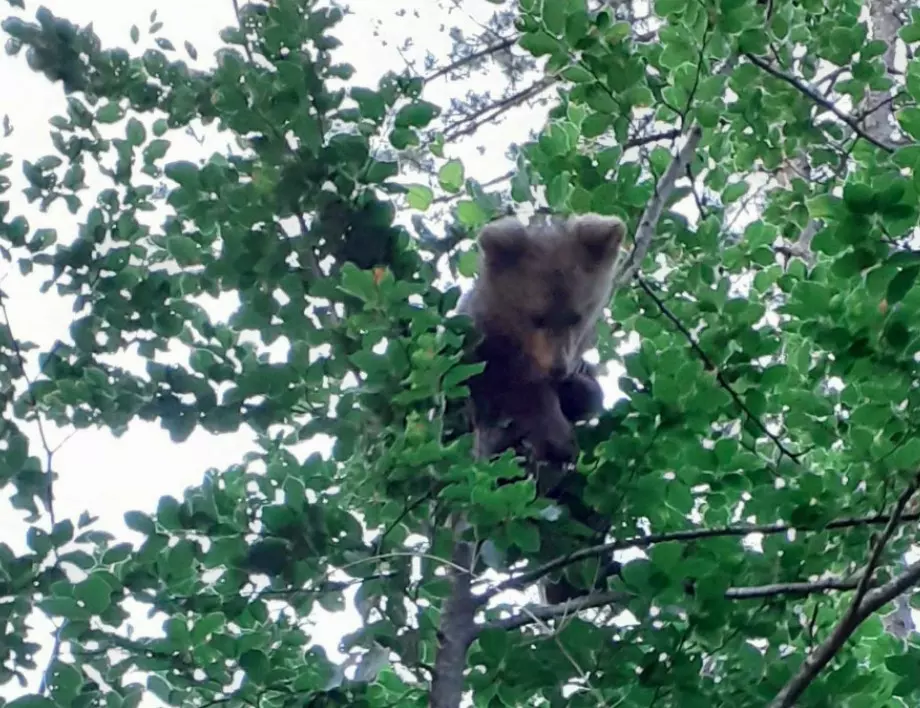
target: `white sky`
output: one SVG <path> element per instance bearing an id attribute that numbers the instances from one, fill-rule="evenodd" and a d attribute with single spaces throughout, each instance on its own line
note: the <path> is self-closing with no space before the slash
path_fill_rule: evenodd
<path id="1" fill-rule="evenodd" d="M 123 513 L 131 509 L 154 511 L 159 497 L 167 493 L 180 499 L 185 488 L 198 485 L 207 468 L 222 469 L 237 462 L 253 448 L 249 432 L 220 436 L 219 440 L 198 428 L 184 444 L 175 445 L 157 423 L 134 421 L 125 435 L 117 439 L 105 430 L 85 429 L 68 438 L 68 432 L 45 426 L 52 447 L 66 441 L 54 457 L 57 519 L 76 519 L 84 509 L 101 518 L 96 526 L 124 539 L 139 540 L 139 536 L 124 526 Z M 376 86 L 378 77 L 388 69 L 400 70 L 406 65 L 396 48 L 407 37 L 421 38 L 407 56 L 418 60 L 417 69 L 423 71 L 423 46 L 439 57 L 446 57 L 451 44 L 445 30 L 458 24 L 475 33 L 475 20 L 484 20 L 496 7 L 484 1 L 464 2 L 462 12 L 453 8 L 451 2 L 415 4 L 425 9 L 397 16 L 397 11 L 413 3 L 396 0 L 350 0 L 353 13 L 334 32 L 344 42 L 336 57 L 355 66 L 354 85 Z M 236 23 L 231 0 L 133 0 L 129 3 L 110 0 L 44 0 L 43 5 L 81 25 L 91 21 L 104 46 L 123 46 L 134 54 L 156 45 L 146 32 L 153 9 L 164 26 L 159 35 L 170 39 L 177 48 L 177 55 L 191 65 L 212 66 L 213 52 L 221 46 L 218 30 Z M 59 205 L 43 216 L 20 196 L 21 160 L 53 153 L 47 120 L 53 115 L 66 113 L 61 85 L 52 85 L 28 68 L 23 55 L 11 58 L 2 53 L 0 57 L 0 95 L 7 97 L 0 107 L 0 114 L 8 114 L 15 130 L 10 139 L 0 139 L 0 152 L 12 152 L 15 164 L 7 173 L 14 181 L 12 214 L 26 214 L 32 227 L 57 228 L 60 241 L 68 241 L 78 221 Z M 43 272 L 22 278 L 15 264 L 0 263 L 1 288 L 5 291 L 14 337 L 36 342 L 45 352 L 57 337 L 66 337 L 72 317 L 71 301 L 38 293 Z M 449 156 L 462 158 L 467 174 L 484 182 L 511 169 L 503 154 L 510 142 L 525 139 L 527 131 L 543 125 L 545 110 L 517 110 L 512 120 L 482 128 L 474 138 L 448 146 Z M 166 159 L 197 159 L 225 150 L 227 137 L 216 138 L 214 129 L 201 133 L 208 137 L 203 146 L 181 133 L 167 135 L 174 145 Z M 339 637 L 359 627 L 357 615 L 350 609 L 317 627 L 313 639 L 324 646 L 332 659 L 342 658 L 336 649 Z M 17 551 L 25 550 L 25 522 L 4 500 L 0 501 L 0 537 Z M 47 647 L 38 657 L 39 667 L 46 665 L 51 625 L 41 616 L 35 620 L 34 639 Z M 145 619 L 145 607 L 131 621 L 141 635 L 159 635 L 162 618 Z M 457 89 L 442 81 L 426 88 L 426 98 L 444 106 Z M 103 182 L 88 169 L 88 190 L 81 195 L 89 205 Z M 14 698 L 23 692 L 14 682 L 0 688 L 1 697 Z M 199 62 L 190 61 L 181 46 L 187 40 L 198 49 Z M 141 29 L 140 45 L 131 45 L 128 32 L 133 23 Z M 383 19 L 382 34 L 391 40 L 389 46 L 382 47 L 373 20 Z M 37 4 L 30 0 L 24 18 L 32 20 Z M 33 454 L 42 454 L 38 438 L 33 433 Z M 27 690 L 35 690 L 40 677 L 36 671 Z M 128 366 L 137 359 L 129 355 L 118 363 Z M 149 697 L 144 705 L 160 704 Z M 608 397 L 617 395 L 608 385 Z"/>
<path id="2" fill-rule="evenodd" d="M 198 485 L 208 468 L 225 469 L 253 449 L 252 436 L 246 431 L 218 438 L 198 428 L 184 444 L 174 444 L 159 424 L 135 420 L 123 437 L 115 438 L 106 430 L 87 429 L 72 434 L 47 423 L 44 427 L 52 448 L 64 443 L 55 454 L 55 509 L 58 520 L 75 519 L 85 510 L 100 518 L 95 527 L 137 542 L 141 537 L 124 526 L 123 513 L 129 510 L 155 511 L 158 499 L 165 494 L 181 499 L 184 488 Z M 91 22 L 104 47 L 123 46 L 134 55 L 156 46 L 147 32 L 151 11 L 164 26 L 157 36 L 169 38 L 177 49 L 176 56 L 193 66 L 212 67 L 214 51 L 223 46 L 217 32 L 236 23 L 231 0 L 134 0 L 126 4 L 109 0 L 43 0 L 51 12 L 81 25 Z M 417 71 L 423 71 L 424 47 L 439 57 L 446 57 L 451 45 L 445 30 L 460 25 L 475 33 L 475 20 L 485 20 L 496 6 L 483 2 L 465 2 L 463 11 L 426 2 L 424 10 L 397 17 L 398 10 L 412 3 L 351 0 L 351 14 L 333 32 L 343 43 L 336 60 L 351 63 L 357 70 L 352 84 L 374 87 L 385 70 L 402 71 L 406 62 L 396 49 L 406 37 L 425 38 L 404 56 L 416 60 Z M 21 160 L 55 153 L 49 137 L 49 117 L 67 112 L 62 88 L 28 69 L 23 52 L 17 57 L 0 56 L 0 90 L 7 99 L 0 107 L 0 115 L 8 114 L 15 132 L 0 143 L 0 152 L 11 152 L 15 163 L 6 173 L 15 183 L 5 197 L 12 200 L 11 215 L 26 214 L 32 228 L 56 227 L 60 242 L 68 242 L 85 210 L 76 218 L 57 204 L 44 216 L 21 196 Z M 16 265 L 1 262 L 0 277 L 14 336 L 37 343 L 44 352 L 61 336 L 69 340 L 68 329 L 72 319 L 71 300 L 37 292 L 45 271 L 22 277 Z M 448 146 L 449 156 L 463 159 L 467 174 L 484 182 L 507 171 L 512 165 L 503 157 L 508 144 L 543 124 L 545 111 L 518 111 L 511 126 L 487 126 L 471 139 Z M 333 620 L 320 609 L 314 639 L 325 647 L 331 658 L 343 658 L 336 648 L 340 636 L 359 627 L 359 618 L 350 607 Z M 198 133 L 208 138 L 202 146 L 181 132 L 166 135 L 174 144 L 166 159 L 198 159 L 225 150 L 228 139 L 212 129 Z M 0 537 L 18 552 L 24 551 L 26 524 L 5 498 L 0 503 Z M 53 627 L 40 615 L 33 624 L 33 639 L 47 647 L 37 658 L 39 667 L 45 668 Z M 137 605 L 131 621 L 139 635 L 159 635 L 162 618 L 146 619 L 146 609 Z M 10 699 L 37 688 L 40 674 L 34 671 L 26 690 L 13 683 L 0 687 L 0 696 Z M 451 93 L 445 81 L 426 87 L 426 98 L 445 106 Z M 91 207 L 98 189 L 108 185 L 87 167 L 89 189 L 80 196 Z M 198 61 L 193 63 L 181 46 L 188 40 L 198 51 Z M 42 456 L 40 442 L 34 429 L 29 429 L 33 453 Z M 133 24 L 142 31 L 139 45 L 132 45 L 128 34 Z M 32 21 L 37 4 L 27 1 L 27 13 L 12 12 Z M 136 369 L 138 358 L 128 355 L 117 363 Z M 233 301 L 208 310 L 226 315 Z M 375 18 L 383 21 L 381 36 L 376 36 Z M 159 701 L 149 698 L 144 705 L 158 705 Z M 382 36 L 389 40 L 389 46 L 382 46 Z M 33 374 L 38 365 L 31 360 Z"/>

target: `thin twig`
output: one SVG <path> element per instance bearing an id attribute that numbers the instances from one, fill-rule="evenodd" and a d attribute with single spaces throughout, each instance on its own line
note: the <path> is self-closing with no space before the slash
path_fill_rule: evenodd
<path id="1" fill-rule="evenodd" d="M 826 110 L 832 113 L 864 140 L 889 153 L 895 151 L 892 147 L 876 139 L 861 128 L 856 120 L 839 109 L 829 100 L 824 97 L 813 88 L 804 83 L 797 78 L 786 73 L 774 67 L 752 54 L 747 53 L 743 54 L 749 61 L 776 78 L 782 80 L 795 88 L 804 95 Z"/>
<path id="2" fill-rule="evenodd" d="M 517 41 L 519 37 L 512 37 L 487 47 L 455 61 L 443 68 L 438 70 L 430 76 L 423 79 L 426 84 L 437 79 L 479 59 L 499 51 L 511 48 Z"/>
<path id="3" fill-rule="evenodd" d="M 477 628 L 478 632 L 490 629 L 510 630 L 543 621 L 571 615 L 584 610 L 614 604 L 625 603 L 632 595 L 621 592 L 604 592 L 577 598 L 553 605 L 526 606 L 522 608 L 520 612 L 510 617 L 482 623 Z"/>
<path id="4" fill-rule="evenodd" d="M 484 124 L 491 121 L 512 108 L 538 95 L 554 84 L 555 80 L 551 78 L 544 78 L 521 90 L 492 104 L 476 110 L 470 114 L 449 124 L 443 128 L 444 140 L 449 141 L 471 134 Z"/>
<path id="5" fill-rule="evenodd" d="M 848 591 L 856 589 L 858 584 L 858 580 L 845 580 L 838 578 L 830 578 L 821 580 L 809 582 L 780 583 L 761 586 L 730 588 L 724 594 L 726 599 L 756 599 L 779 596 L 792 595 L 808 595 L 826 592 L 830 590 L 837 591 Z"/>
<path id="6" fill-rule="evenodd" d="M 44 501 L 52 529 L 56 526 L 56 516 L 54 506 L 54 500 L 53 483 L 54 475 L 52 462 L 54 451 L 48 440 L 43 423 L 37 400 L 34 394 L 32 381 L 27 372 L 27 365 L 17 338 L 13 335 L 11 322 L 6 306 L 6 295 L 0 290 L 0 308 L 12 345 L 13 350 L 27 388 L 27 393 L 35 419 L 39 436 L 46 458 L 46 467 L 44 485 Z"/>
<path id="7" fill-rule="evenodd" d="M 761 431 L 773 442 L 783 455 L 798 463 L 802 453 L 794 453 L 785 446 L 778 436 L 772 433 L 760 419 L 752 412 L 744 401 L 725 378 L 717 366 L 699 344 L 692 334 L 668 308 L 642 278 L 636 279 L 640 287 L 655 303 L 664 316 L 677 328 L 700 358 L 708 370 L 714 373 L 717 381 L 725 389 L 736 404 Z"/>
<path id="8" fill-rule="evenodd" d="M 232 0 L 232 2 L 237 22 L 243 34 L 243 40 L 244 38 L 243 47 L 244 51 L 250 64 L 254 65 L 254 57 L 248 39 L 245 35 L 246 31 L 243 21 L 240 7 L 239 0 Z"/>

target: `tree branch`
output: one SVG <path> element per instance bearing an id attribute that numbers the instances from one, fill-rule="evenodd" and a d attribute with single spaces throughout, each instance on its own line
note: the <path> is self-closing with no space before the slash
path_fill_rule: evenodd
<path id="1" fill-rule="evenodd" d="M 782 583 L 760 586 L 729 588 L 725 593 L 726 599 L 756 599 L 786 595 L 807 595 L 821 593 L 831 590 L 838 591 L 847 591 L 856 589 L 859 581 L 853 580 L 845 580 L 838 578 L 828 578 L 811 582 L 804 582 Z"/>
<path id="2" fill-rule="evenodd" d="M 477 625 L 477 633 L 487 629 L 513 630 L 533 623 L 570 615 L 588 609 L 609 605 L 625 603 L 632 595 L 618 591 L 600 592 L 553 605 L 525 606 L 517 613 L 511 617 L 490 621 Z M 831 590 L 838 591 L 854 590 L 857 586 L 857 581 L 830 578 L 811 582 L 783 583 L 760 586 L 729 588 L 724 595 L 728 599 L 744 600 L 789 595 L 805 595 L 821 593 Z"/>
<path id="3" fill-rule="evenodd" d="M 857 613 L 858 609 L 868 590 L 875 570 L 877 568 L 885 548 L 898 526 L 905 507 L 917 489 L 920 482 L 920 476 L 916 476 L 901 494 L 891 514 L 889 521 L 881 535 L 874 545 L 873 549 L 857 588 L 857 591 L 845 619 L 854 617 Z"/>
<path id="4" fill-rule="evenodd" d="M 539 94 L 554 84 L 555 80 L 551 78 L 543 78 L 531 85 L 513 94 L 482 108 L 478 109 L 470 114 L 445 126 L 443 130 L 444 140 L 451 141 L 474 132 L 483 124 L 492 120 L 508 110 Z"/>
<path id="5" fill-rule="evenodd" d="M 640 219 L 634 238 L 634 246 L 622 263 L 618 266 L 618 271 L 614 279 L 614 290 L 630 281 L 641 265 L 655 235 L 660 217 L 674 190 L 676 182 L 685 172 L 695 154 L 702 137 L 702 127 L 698 124 L 694 124 L 687 133 L 686 141 L 656 185 L 654 194 L 647 204 Z M 737 62 L 737 56 L 732 55 L 722 66 L 715 75 L 724 77 L 733 70 Z"/>
<path id="6" fill-rule="evenodd" d="M 492 54 L 512 47 L 520 37 L 515 36 L 496 43 L 476 52 L 461 58 L 455 61 L 443 68 L 438 70 L 423 80 L 426 84 L 452 72 L 468 64 Z"/>
<path id="7" fill-rule="evenodd" d="M 523 606 L 519 612 L 510 617 L 483 623 L 476 628 L 478 632 L 490 629 L 513 630 L 521 627 L 555 618 L 572 615 L 583 610 L 614 604 L 623 603 L 631 597 L 629 593 L 617 592 L 603 592 L 577 598 L 553 605 Z"/>
<path id="8" fill-rule="evenodd" d="M 822 668 L 829 663 L 863 621 L 908 589 L 920 583 L 920 561 L 909 566 L 905 571 L 890 582 L 869 592 L 862 603 L 854 619 L 848 623 L 840 623 L 830 637 L 815 650 L 802 666 L 798 674 L 791 679 L 766 708 L 792 708 L 796 700 L 816 677 Z"/>
<path id="9" fill-rule="evenodd" d="M 475 604 L 471 592 L 471 574 L 473 555 L 471 543 L 459 539 L 459 532 L 466 524 L 458 519 L 454 524 L 455 545 L 449 574 L 451 579 L 451 592 L 442 609 L 440 626 L 437 633 L 439 643 L 430 691 L 430 708 L 459 708 L 462 698 L 467 652 L 476 634 L 474 622 Z"/>
<path id="10" fill-rule="evenodd" d="M 649 201 L 639 221 L 634 240 L 634 246 L 620 267 L 615 279 L 615 288 L 630 281 L 640 266 L 648 250 L 655 235 L 658 223 L 665 206 L 674 190 L 677 179 L 682 176 L 693 157 L 702 137 L 702 126 L 694 125 L 690 130 L 684 144 L 656 185 L 655 192 Z"/>
<path id="11" fill-rule="evenodd" d="M 718 383 L 727 391 L 735 403 L 758 429 L 773 442 L 783 455 L 795 462 L 799 461 L 802 453 L 794 453 L 787 448 L 777 435 L 773 434 L 759 418 L 753 414 L 744 401 L 727 380 L 716 365 L 695 339 L 692 334 L 668 308 L 643 279 L 637 278 L 638 286 L 653 300 L 660 311 L 678 330 L 684 337 L 703 362 L 706 368 L 714 374 Z"/>
<path id="12" fill-rule="evenodd" d="M 509 590 L 523 589 L 547 574 L 583 559 L 622 550 L 647 548 L 660 543 L 681 542 L 727 537 L 745 537 L 756 533 L 767 535 L 787 533 L 792 530 L 809 532 L 877 525 L 889 522 L 891 516 L 878 514 L 864 517 L 852 517 L 836 520 L 821 526 L 810 528 L 781 523 L 760 525 L 742 525 L 711 529 L 696 529 L 634 537 L 586 548 L 556 559 L 538 567 L 501 582 L 474 598 L 477 604 L 481 606 L 500 593 Z M 920 520 L 920 512 L 900 516 L 901 523 Z"/>
<path id="13" fill-rule="evenodd" d="M 757 57 L 749 53 L 743 54 L 749 61 L 774 77 L 788 83 L 821 107 L 833 114 L 864 140 L 889 153 L 895 151 L 891 146 L 875 138 L 860 127 L 856 120 L 839 109 L 829 100 L 824 97 L 813 88 L 793 76 L 789 75 Z"/>
<path id="14" fill-rule="evenodd" d="M 859 625 L 880 608 L 920 581 L 920 561 L 908 567 L 904 572 L 888 583 L 873 590 L 868 590 L 874 572 L 885 546 L 892 536 L 907 503 L 916 490 L 920 478 L 916 477 L 899 497 L 884 531 L 875 544 L 864 572 L 859 582 L 855 596 L 845 615 L 828 638 L 807 658 L 796 675 L 783 687 L 767 708 L 792 708 L 796 701 L 826 666 L 843 647 Z"/>

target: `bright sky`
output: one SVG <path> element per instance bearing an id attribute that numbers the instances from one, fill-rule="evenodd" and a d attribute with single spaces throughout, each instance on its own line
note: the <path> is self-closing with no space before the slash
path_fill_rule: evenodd
<path id="1" fill-rule="evenodd" d="M 184 488 L 198 485 L 207 468 L 225 469 L 253 449 L 248 432 L 215 437 L 198 428 L 184 444 L 174 444 L 158 424 L 135 420 L 120 439 L 103 430 L 87 429 L 72 435 L 49 424 L 44 427 L 52 448 L 64 443 L 54 456 L 56 518 L 75 520 L 85 510 L 99 517 L 98 527 L 125 539 L 140 540 L 140 536 L 124 527 L 123 514 L 129 510 L 155 511 L 158 499 L 166 493 L 181 499 Z M 496 6 L 483 2 L 464 2 L 461 12 L 448 3 L 424 3 L 424 10 L 397 15 L 399 9 L 413 3 L 351 0 L 353 11 L 334 32 L 343 43 L 337 58 L 355 66 L 354 84 L 374 87 L 385 70 L 402 70 L 406 62 L 397 49 L 406 37 L 425 38 L 403 54 L 422 72 L 425 47 L 439 58 L 446 57 L 452 44 L 445 30 L 459 25 L 472 34 Z M 110 0 L 43 0 L 52 12 L 83 26 L 91 21 L 104 47 L 123 46 L 135 54 L 156 46 L 146 31 L 153 10 L 164 27 L 158 35 L 170 39 L 178 49 L 177 56 L 192 65 L 212 67 L 214 51 L 222 46 L 217 32 L 235 23 L 232 0 L 133 0 L 129 3 L 114 3 Z M 0 139 L 0 152 L 12 152 L 15 164 L 7 173 L 14 182 L 11 213 L 27 215 L 32 228 L 56 227 L 61 242 L 70 240 L 78 220 L 58 205 L 42 216 L 21 197 L 21 160 L 55 153 L 49 137 L 49 117 L 67 112 L 61 85 L 53 85 L 27 67 L 23 53 L 18 57 L 0 56 L 0 89 L 9 99 L 0 109 L 8 115 L 15 131 L 7 140 Z M 43 276 L 22 277 L 15 264 L 0 263 L 0 274 L 14 337 L 38 343 L 44 352 L 60 337 L 66 337 L 73 315 L 70 301 L 37 292 Z M 450 156 L 463 159 L 468 175 L 485 182 L 511 169 L 503 154 L 509 143 L 543 124 L 544 111 L 518 111 L 511 126 L 487 126 L 473 139 L 450 146 Z M 174 144 L 166 160 L 204 158 L 215 152 L 224 152 L 228 141 L 213 130 L 198 132 L 207 138 L 202 146 L 180 132 L 167 136 Z M 359 627 L 358 615 L 350 609 L 329 622 L 320 613 L 314 637 L 335 659 L 339 637 Z M 5 498 L 0 503 L 0 536 L 18 552 L 26 549 L 22 513 L 12 510 Z M 33 640 L 47 647 L 37 658 L 40 668 L 46 664 L 53 628 L 43 616 L 35 619 Z M 162 618 L 146 619 L 146 608 L 137 607 L 132 622 L 140 635 L 159 635 Z M 443 81 L 426 88 L 426 98 L 446 106 L 449 94 Z M 88 169 L 89 190 L 82 197 L 90 206 L 98 189 L 107 185 Z M 15 683 L 0 687 L 1 697 L 12 699 L 24 692 Z M 181 47 L 188 40 L 198 51 L 198 62 L 192 62 Z M 132 45 L 128 35 L 133 24 L 141 29 L 140 45 Z M 41 455 L 40 440 L 31 428 L 32 453 Z M 138 359 L 130 356 L 119 359 L 118 364 L 136 369 Z M 233 300 L 208 309 L 226 316 Z M 28 12 L 16 13 L 32 21 L 37 4 L 27 1 Z M 40 676 L 36 671 L 27 690 L 36 690 Z M 145 705 L 159 705 L 152 697 Z M 390 46 L 380 46 L 385 37 Z"/>
<path id="2" fill-rule="evenodd" d="M 180 499 L 185 488 L 199 484 L 207 468 L 222 469 L 240 460 L 252 447 L 249 433 L 215 437 L 199 429 L 182 445 L 173 444 L 158 424 L 134 420 L 128 432 L 118 440 L 105 430 L 83 430 L 68 438 L 68 432 L 45 426 L 52 447 L 64 443 L 55 456 L 56 517 L 76 519 L 84 509 L 101 518 L 96 526 L 122 538 L 138 540 L 123 524 L 123 512 L 135 509 L 154 511 L 159 497 L 167 493 Z M 396 47 L 407 37 L 423 38 L 405 56 L 418 60 L 417 69 L 423 71 L 424 47 L 440 58 L 446 57 L 451 44 L 445 30 L 458 25 L 470 32 L 496 8 L 484 0 L 465 1 L 459 11 L 450 0 L 423 3 L 350 0 L 353 12 L 334 33 L 344 42 L 337 56 L 356 67 L 355 84 L 373 87 L 386 69 L 401 70 L 406 64 Z M 235 23 L 232 0 L 136 0 L 120 4 L 107 0 L 43 0 L 52 12 L 82 25 L 91 21 L 104 46 L 124 46 L 134 53 L 156 45 L 146 32 L 153 9 L 164 26 L 159 35 L 171 39 L 181 58 L 194 65 L 181 47 L 188 40 L 198 49 L 198 66 L 212 66 L 214 51 L 220 47 L 219 30 Z M 62 89 L 29 70 L 23 56 L 11 58 L 0 54 L 0 88 L 4 96 L 15 97 L 0 108 L 0 114 L 7 113 L 16 132 L 0 143 L 0 152 L 12 152 L 15 166 L 7 173 L 14 181 L 12 213 L 28 215 L 32 228 L 56 227 L 60 241 L 67 241 L 75 231 L 76 219 L 59 206 L 42 216 L 20 196 L 21 176 L 20 161 L 54 153 L 49 136 L 48 118 L 66 112 Z M 38 343 L 45 352 L 58 337 L 66 336 L 72 316 L 71 302 L 37 292 L 42 276 L 22 277 L 15 265 L 0 263 L 0 271 L 14 337 Z M 545 110 L 517 110 L 510 121 L 481 129 L 475 137 L 449 147 L 450 156 L 463 159 L 467 174 L 485 182 L 511 169 L 503 154 L 511 141 L 525 139 L 527 131 L 542 126 Z M 168 135 L 175 145 L 166 160 L 204 158 L 214 152 L 224 152 L 228 141 L 212 130 L 199 133 L 207 138 L 202 146 L 183 134 Z M 350 609 L 330 621 L 320 613 L 314 637 L 336 659 L 338 638 L 358 627 L 358 616 Z M 0 503 L 0 537 L 17 551 L 25 549 L 25 524 L 3 499 Z M 33 639 L 46 646 L 37 663 L 45 667 L 52 628 L 45 618 L 37 617 Z M 140 635 L 158 635 L 162 618 L 145 619 L 146 608 L 134 613 L 133 625 Z M 440 81 L 426 89 L 426 98 L 444 106 L 458 88 Z M 90 170 L 84 200 L 90 202 L 102 183 Z M 23 693 L 16 684 L 0 687 L 0 696 L 11 699 Z M 128 32 L 134 23 L 141 29 L 140 46 L 131 45 Z M 225 315 L 233 306 L 233 299 L 208 309 Z M 479 88 L 486 79 L 500 86 L 498 73 L 469 84 Z M 137 358 L 125 356 L 118 364 L 136 367 Z M 40 454 L 39 440 L 32 430 L 33 454 Z M 397 15 L 400 9 L 412 5 L 425 9 Z M 34 18 L 35 2 L 28 2 L 27 20 Z M 28 690 L 36 689 L 40 675 L 33 674 Z M 607 385 L 608 398 L 617 396 L 614 388 Z M 390 40 L 389 46 L 381 46 L 382 36 Z M 144 705 L 160 704 L 150 697 Z"/>

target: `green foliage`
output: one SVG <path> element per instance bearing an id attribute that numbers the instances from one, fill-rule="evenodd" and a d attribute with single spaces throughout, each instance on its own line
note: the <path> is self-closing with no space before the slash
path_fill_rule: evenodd
<path id="1" fill-rule="evenodd" d="M 463 359 L 467 323 L 451 315 L 458 291 L 435 286 L 439 255 L 466 277 L 476 269 L 468 237 L 511 202 L 532 202 L 540 186 L 552 211 L 617 214 L 637 237 L 677 150 L 670 142 L 698 128 L 701 141 L 657 223 L 639 283 L 617 291 L 599 346 L 602 359 L 620 366 L 622 398 L 580 434 L 584 501 L 611 520 L 620 548 L 639 550 L 610 584 L 632 617 L 626 624 L 588 615 L 558 621 L 551 639 L 529 614 L 512 630 L 498 623 L 511 601 L 485 607 L 467 661 L 475 705 L 761 706 L 770 701 L 839 622 L 854 592 L 793 593 L 781 587 L 830 575 L 846 579 L 863 567 L 898 495 L 920 466 L 918 377 L 920 260 L 908 242 L 920 216 L 920 69 L 913 59 L 892 104 L 904 136 L 897 149 L 840 118 L 839 97 L 857 105 L 891 87 L 882 42 L 870 39 L 858 2 L 655 1 L 655 33 L 646 36 L 609 6 L 594 12 L 581 0 L 518 0 L 518 48 L 544 61 L 560 92 L 541 133 L 521 146 L 506 190 L 485 191 L 458 157 L 446 157 L 442 107 L 423 99 L 420 77 L 386 73 L 376 87 L 354 86 L 334 32 L 342 11 L 311 0 L 282 0 L 240 8 L 240 26 L 227 28 L 214 71 L 191 69 L 166 37 L 144 53 L 104 47 L 92 31 L 39 9 L 34 19 L 6 18 L 7 49 L 67 92 L 67 112 L 50 120 L 55 153 L 23 162 L 24 197 L 40 207 L 29 215 L 12 213 L 9 156 L 0 160 L 0 255 L 74 303 L 74 324 L 45 352 L 0 324 L 0 364 L 4 390 L 0 484 L 30 525 L 25 553 L 0 542 L 0 685 L 41 670 L 44 689 L 5 706 L 137 706 L 147 691 L 169 705 L 426 706 L 452 545 L 445 521 L 462 512 L 482 545 L 482 565 L 505 571 L 519 559 L 534 567 L 569 553 L 578 529 L 542 498 L 509 455 L 491 464 L 472 461 L 471 441 L 454 414 L 479 366 Z M 158 422 L 177 445 L 199 427 L 215 434 L 254 430 L 257 448 L 228 470 L 207 470 L 200 485 L 124 518 L 140 542 L 118 541 L 90 517 L 52 520 L 53 455 L 25 433 L 35 419 L 77 429 L 99 425 L 120 434 L 136 419 Z M 864 622 L 796 705 L 858 707 L 916 705 L 920 657 L 873 619 Z M 314 608 L 342 611 L 351 590 L 363 624 L 340 644 L 357 669 L 348 675 L 313 642 L 304 622 Z M 212 125 L 238 139 L 239 150 L 195 163 L 174 152 L 172 138 L 191 125 Z M 431 213 L 443 201 L 451 202 L 447 239 L 414 235 L 395 217 L 401 208 Z M 37 667 L 27 620 L 38 609 L 60 626 L 50 666 Z M 130 599 L 164 618 L 160 636 L 128 633 Z M 734 221 L 777 169 L 788 179 L 767 191 L 758 217 L 741 228 Z M 880 557 L 879 580 L 891 579 L 909 539 L 895 534 Z M 71 236 L 43 226 L 43 211 L 59 201 L 75 216 Z M 213 317 L 197 299 L 229 293 L 240 303 L 226 322 Z M 335 439 L 331 456 L 296 457 L 293 446 L 323 435 Z M 421 153 L 432 159 L 428 185 L 393 156 Z M 598 564 L 589 557 L 564 569 L 570 581 L 589 584 Z M 808 257 L 777 261 L 807 229 L 814 235 Z M 766 526 L 758 548 L 747 542 L 738 520 Z M 906 43 L 920 42 L 920 19 L 916 12 L 899 33 Z M 158 196 L 151 180 L 166 186 L 162 222 L 149 226 Z M 108 181 L 96 195 L 86 195 L 89 169 Z M 162 355 L 179 343 L 188 361 L 164 365 Z M 25 358 L 35 353 L 41 374 L 26 379 Z M 114 354 L 142 361 L 143 367 L 117 366 Z"/>

